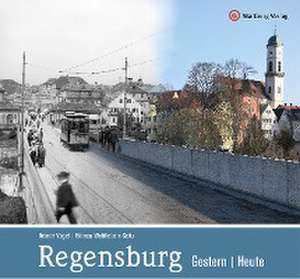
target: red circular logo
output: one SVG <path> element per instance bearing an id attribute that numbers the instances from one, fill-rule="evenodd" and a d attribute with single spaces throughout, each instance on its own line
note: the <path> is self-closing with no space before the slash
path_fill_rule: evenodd
<path id="1" fill-rule="evenodd" d="M 238 21 L 240 18 L 240 12 L 237 10 L 231 10 L 229 13 L 229 19 L 234 22 Z"/>

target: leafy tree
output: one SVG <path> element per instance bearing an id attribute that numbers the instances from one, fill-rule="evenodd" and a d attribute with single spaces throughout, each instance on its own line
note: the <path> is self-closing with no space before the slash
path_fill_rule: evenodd
<path id="1" fill-rule="evenodd" d="M 240 145 L 243 141 L 243 129 L 246 128 L 248 122 L 251 114 L 250 113 L 249 107 L 245 106 L 243 103 L 242 97 L 239 93 L 235 88 L 239 80 L 234 79 L 230 79 L 224 78 L 226 79 L 221 80 L 218 86 L 219 92 L 217 98 L 217 103 L 216 107 L 220 106 L 220 104 L 227 104 L 228 110 L 229 110 L 226 119 L 231 123 L 226 125 L 231 125 L 231 129 L 226 130 L 231 132 L 232 140 L 233 147 L 232 148 L 233 152 L 239 152 Z"/>
<path id="2" fill-rule="evenodd" d="M 279 135 L 276 136 L 270 143 L 263 155 L 267 157 L 283 159 L 290 160 L 300 160 L 300 157 L 299 152 L 293 149 L 295 142 L 294 140 L 288 131 L 289 130 L 282 130 Z"/>
<path id="3" fill-rule="evenodd" d="M 240 149 L 241 153 L 255 156 L 257 155 L 261 155 L 264 153 L 268 146 L 268 141 L 265 139 L 263 130 L 261 128 L 261 122 L 257 120 L 255 116 L 254 116 L 249 123 L 246 131 L 246 135 Z"/>
<path id="4" fill-rule="evenodd" d="M 211 113 L 208 111 L 204 111 L 193 109 L 181 109 L 181 110 L 173 112 L 163 123 L 159 128 L 158 135 L 158 140 L 164 143 L 178 145 L 180 146 L 185 145 L 194 148 L 199 147 L 204 148 L 217 149 L 221 146 L 222 142 L 221 138 L 218 132 L 217 127 L 214 123 Z"/>
<path id="5" fill-rule="evenodd" d="M 233 131 L 234 115 L 234 111 L 230 103 L 223 100 L 219 100 L 221 101 L 215 105 L 213 112 L 213 116 L 214 122 L 219 132 L 220 136 L 222 140 L 222 149 L 227 150 L 232 150 L 233 148 Z"/>
<path id="6" fill-rule="evenodd" d="M 284 158 L 288 158 L 289 157 L 289 153 L 295 144 L 295 142 L 292 136 L 289 132 L 288 130 L 282 130 L 278 136 L 276 137 L 275 138 L 275 142 L 282 148 L 283 152 Z"/>

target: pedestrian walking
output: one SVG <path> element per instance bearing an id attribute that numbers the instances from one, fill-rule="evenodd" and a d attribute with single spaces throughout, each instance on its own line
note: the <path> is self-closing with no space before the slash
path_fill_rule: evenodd
<path id="1" fill-rule="evenodd" d="M 67 215 L 68 219 L 71 224 L 77 224 L 77 220 L 75 215 L 73 211 L 73 208 L 79 206 L 79 204 L 72 189 L 72 187 L 70 183 L 69 182 L 69 178 L 70 174 L 66 171 L 62 171 L 57 175 L 60 185 L 57 190 L 56 193 L 56 210 L 55 214 L 57 222 L 58 223 L 63 215 Z"/>
<path id="2" fill-rule="evenodd" d="M 38 130 L 40 127 L 41 122 L 40 121 L 38 118 L 36 122 L 37 128 Z"/>
<path id="3" fill-rule="evenodd" d="M 38 149 L 38 156 L 37 161 L 40 168 L 44 166 L 45 166 L 45 160 L 46 150 L 42 142 L 40 142 Z"/>
<path id="4" fill-rule="evenodd" d="M 30 148 L 29 147 L 29 151 L 30 157 L 34 166 L 36 165 L 37 159 L 37 149 L 35 143 L 36 142 L 32 142 L 32 144 Z"/>
<path id="5" fill-rule="evenodd" d="M 31 129 L 30 129 L 27 135 L 27 138 L 29 147 L 31 147 L 33 138 L 33 133 Z"/>
<path id="6" fill-rule="evenodd" d="M 114 152 L 116 151 L 116 147 L 118 140 L 118 136 L 117 131 L 116 129 L 112 129 L 110 135 L 110 142 L 112 147 L 112 151 Z"/>
<path id="7" fill-rule="evenodd" d="M 107 147 L 109 144 L 109 133 L 110 135 L 109 127 L 107 126 L 104 131 L 103 138 L 103 147 Z"/>
<path id="8" fill-rule="evenodd" d="M 43 140 L 44 132 L 43 133 L 43 128 L 40 128 L 39 136 L 39 140 L 42 144 Z"/>

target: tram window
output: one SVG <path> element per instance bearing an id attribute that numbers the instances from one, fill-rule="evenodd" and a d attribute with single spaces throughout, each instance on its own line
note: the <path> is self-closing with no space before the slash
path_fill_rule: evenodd
<path id="1" fill-rule="evenodd" d="M 78 130 L 80 131 L 78 132 L 88 132 L 88 123 L 82 122 L 77 123 L 79 124 Z"/>
<path id="2" fill-rule="evenodd" d="M 84 132 L 84 123 L 80 122 L 79 123 L 79 130 L 80 132 Z"/>

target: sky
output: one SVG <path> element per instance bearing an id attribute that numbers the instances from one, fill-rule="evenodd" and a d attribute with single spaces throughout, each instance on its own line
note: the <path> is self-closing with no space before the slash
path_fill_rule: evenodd
<path id="1" fill-rule="evenodd" d="M 0 0 L 0 78 L 11 78 L 20 82 L 22 67 L 22 52 L 26 50 L 26 59 L 28 63 L 26 67 L 26 82 L 32 84 L 39 84 L 51 77 L 59 76 L 59 71 L 93 60 L 93 62 L 77 67 L 73 67 L 69 74 L 77 71 L 88 73 L 119 68 L 124 66 L 124 58 L 128 57 L 130 77 L 136 79 L 141 77 L 150 82 L 156 82 L 160 79 L 159 54 L 159 45 L 162 41 L 161 35 L 164 28 L 168 28 L 169 8 L 169 0 L 162 1 L 158 0 L 42 0 Z M 82 75 L 87 81 L 109 84 L 124 80 L 124 71 L 119 70 L 111 73 L 94 76 Z M 142 64 L 145 61 L 153 61 Z M 131 67 L 136 64 L 140 66 Z"/>
<path id="2" fill-rule="evenodd" d="M 236 58 L 249 64 L 255 68 L 258 74 L 250 77 L 254 79 L 264 80 L 264 75 L 266 68 L 266 45 L 268 40 L 274 33 L 275 25 L 277 25 L 277 33 L 281 38 L 284 44 L 284 53 L 285 89 L 284 96 L 285 102 L 291 102 L 300 105 L 300 85 L 299 81 L 300 49 L 300 1 L 294 0 L 253 0 L 249 1 L 231 0 L 222 1 L 214 0 L 207 0 L 203 1 L 193 0 L 175 0 L 172 2 L 174 19 L 173 26 L 172 45 L 173 47 L 164 63 L 161 78 L 175 88 L 181 88 L 187 80 L 188 72 L 193 64 L 197 62 L 213 62 L 222 63 L 231 58 Z M 255 13 L 266 14 L 275 13 L 288 15 L 288 20 L 240 20 L 236 22 L 229 20 L 228 14 L 232 9 L 236 9 L 243 13 Z"/>
<path id="3" fill-rule="evenodd" d="M 51 77 L 57 77 L 62 74 L 87 73 L 122 68 L 124 64 L 124 57 L 128 57 L 129 67 L 129 77 L 136 79 L 140 78 L 149 83 L 162 83 L 177 89 L 182 88 L 186 82 L 188 73 L 195 62 L 211 62 L 222 63 L 231 58 L 236 58 L 254 67 L 258 73 L 250 77 L 263 81 L 266 64 L 266 44 L 269 37 L 273 35 L 275 27 L 284 44 L 285 101 L 300 104 L 300 86 L 298 75 L 298 66 L 300 62 L 299 48 L 300 42 L 299 30 L 300 24 L 300 0 L 254 0 L 250 1 L 230 0 L 222 1 L 214 0 L 27 0 L 0 0 L 0 78 L 11 78 L 21 82 L 22 53 L 25 49 L 28 64 L 26 68 L 26 81 L 31 84 L 39 84 Z M 231 9 L 236 9 L 243 13 L 258 13 L 263 15 L 273 13 L 288 15 L 288 20 L 240 20 L 233 23 L 227 15 Z M 113 84 L 124 80 L 124 72 L 120 69 L 115 71 L 98 75 L 80 75 L 88 81 L 109 84 Z M 68 70 L 60 74 L 60 70 Z"/>

